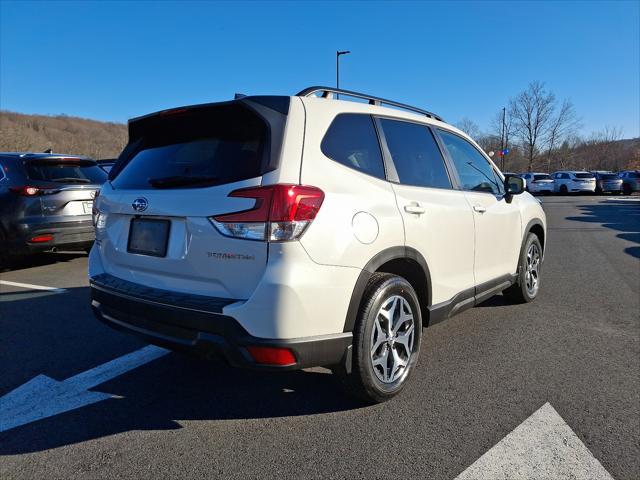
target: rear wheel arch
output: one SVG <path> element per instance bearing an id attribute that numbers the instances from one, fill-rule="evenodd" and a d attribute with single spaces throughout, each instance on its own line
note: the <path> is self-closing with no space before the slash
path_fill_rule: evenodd
<path id="1" fill-rule="evenodd" d="M 432 297 L 430 272 L 426 260 L 418 251 L 410 247 L 398 246 L 385 249 L 374 256 L 366 265 L 359 275 L 350 300 L 343 331 L 348 332 L 353 331 L 364 293 L 372 275 L 376 273 L 391 273 L 402 277 L 410 283 L 419 299 L 421 314 L 423 321 L 423 325 L 427 325 L 429 312 L 428 308 Z"/>

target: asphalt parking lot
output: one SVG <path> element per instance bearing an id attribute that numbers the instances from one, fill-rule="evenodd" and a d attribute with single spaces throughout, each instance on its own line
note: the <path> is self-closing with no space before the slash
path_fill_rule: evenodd
<path id="1" fill-rule="evenodd" d="M 71 378 L 83 389 L 111 395 L 33 422 L 33 409 L 54 408 L 28 395 L 21 396 L 23 423 L 0 432 L 0 476 L 4 478 L 96 478 L 234 477 L 411 478 L 454 479 L 466 470 L 465 478 L 492 478 L 490 466 L 474 463 L 546 404 L 565 422 L 564 446 L 583 444 L 604 469 L 595 478 L 640 479 L 640 197 L 543 197 L 549 228 L 541 295 L 534 304 L 509 306 L 499 296 L 425 331 L 419 365 L 402 396 L 379 406 L 364 406 L 344 396 L 324 368 L 292 373 L 259 373 L 236 370 L 173 353 L 151 352 L 153 358 L 132 369 L 118 364 L 115 375 L 99 369 L 93 378 L 80 374 L 145 347 L 141 341 L 112 330 L 95 320 L 89 308 L 85 255 L 69 253 L 42 256 L 0 275 L 0 397 L 43 374 L 56 383 Z M 536 451 L 524 448 L 513 435 L 506 462 Z M 15 405 L 5 398 L 2 422 L 14 422 Z"/>

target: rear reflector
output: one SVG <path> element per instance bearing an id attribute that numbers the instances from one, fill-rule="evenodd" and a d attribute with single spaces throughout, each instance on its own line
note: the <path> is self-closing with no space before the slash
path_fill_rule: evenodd
<path id="1" fill-rule="evenodd" d="M 45 235 L 41 235 L 33 237 L 29 240 L 32 243 L 44 243 L 49 242 L 53 240 L 53 235 L 47 234 Z"/>
<path id="2" fill-rule="evenodd" d="M 266 365 L 286 366 L 293 365 L 297 362 L 292 351 L 288 348 L 270 347 L 251 346 L 246 348 L 249 353 L 256 363 Z"/>

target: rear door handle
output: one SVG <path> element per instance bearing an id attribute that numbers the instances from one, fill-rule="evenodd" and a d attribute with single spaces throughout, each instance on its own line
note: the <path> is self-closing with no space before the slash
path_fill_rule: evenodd
<path id="1" fill-rule="evenodd" d="M 484 206 L 478 205 L 474 205 L 473 207 L 474 211 L 478 212 L 479 213 L 484 213 L 486 212 L 486 208 Z"/>
<path id="2" fill-rule="evenodd" d="M 425 209 L 417 203 L 413 203 L 405 206 L 404 207 L 405 212 L 419 215 L 425 213 Z"/>

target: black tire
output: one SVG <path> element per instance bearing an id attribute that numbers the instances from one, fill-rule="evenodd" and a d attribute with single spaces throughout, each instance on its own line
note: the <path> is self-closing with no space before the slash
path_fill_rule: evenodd
<path id="1" fill-rule="evenodd" d="M 538 296 L 540 287 L 542 260 L 542 246 L 538 237 L 533 233 L 529 233 L 526 238 L 524 245 L 521 252 L 518 268 L 518 277 L 515 284 L 503 291 L 503 295 L 508 302 L 514 304 L 519 304 L 531 302 Z M 532 244 L 537 250 L 539 257 L 538 265 L 536 271 L 536 286 L 533 290 L 528 286 L 532 283 L 527 276 L 528 272 L 531 276 L 533 273 L 528 270 L 528 256 Z"/>
<path id="2" fill-rule="evenodd" d="M 625 183 L 624 185 L 623 183 L 622 193 L 625 195 L 631 195 L 632 192 L 631 187 L 629 184 Z"/>
<path id="3" fill-rule="evenodd" d="M 364 292 L 353 333 L 352 360 L 351 370 L 348 374 L 343 366 L 336 368 L 334 372 L 347 392 L 368 403 L 378 403 L 386 401 L 398 394 L 405 386 L 418 360 L 422 328 L 421 314 L 418 299 L 412 286 L 402 277 L 385 273 L 376 273 L 371 278 Z M 398 370 L 398 378 L 391 377 L 388 382 L 381 381 L 379 375 L 387 376 L 388 372 L 396 372 L 393 362 L 394 355 L 390 359 L 392 364 L 389 368 L 389 361 L 385 361 L 385 366 L 375 366 L 371 346 L 379 331 L 374 332 L 375 327 L 385 321 L 383 317 L 379 317 L 379 312 L 385 305 L 393 302 L 398 296 L 407 301 L 398 308 L 409 307 L 413 316 L 413 338 L 411 344 L 411 354 L 402 361 L 407 361 L 406 366 Z M 403 346 L 399 347 L 392 342 L 390 347 L 387 341 L 380 344 L 379 351 L 390 353 L 393 349 L 400 354 L 408 350 Z M 408 331 L 409 320 L 401 326 Z"/>
<path id="4" fill-rule="evenodd" d="M 566 185 L 561 185 L 559 191 L 561 195 L 567 195 L 568 193 L 568 189 Z"/>

